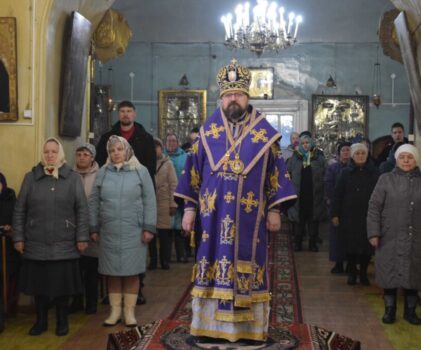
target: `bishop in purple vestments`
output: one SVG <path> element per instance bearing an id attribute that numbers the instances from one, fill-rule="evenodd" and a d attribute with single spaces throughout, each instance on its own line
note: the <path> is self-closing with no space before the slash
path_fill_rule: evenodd
<path id="1" fill-rule="evenodd" d="M 220 88 L 221 106 L 206 121 L 200 130 L 200 135 L 189 154 L 176 191 L 175 196 L 184 200 L 185 208 L 182 225 L 187 232 L 193 231 L 196 214 L 200 218 L 201 238 L 193 273 L 194 286 L 192 292 L 193 300 L 192 305 L 193 313 L 191 335 L 228 339 L 230 341 L 245 339 L 264 341 L 267 336 L 269 321 L 269 304 L 270 296 L 267 255 L 268 231 L 278 231 L 281 225 L 280 212 L 282 204 L 296 198 L 295 190 L 289 179 L 279 146 L 280 133 L 267 122 L 264 115 L 257 112 L 249 103 L 250 71 L 233 60 L 230 65 L 221 68 L 217 77 Z"/>

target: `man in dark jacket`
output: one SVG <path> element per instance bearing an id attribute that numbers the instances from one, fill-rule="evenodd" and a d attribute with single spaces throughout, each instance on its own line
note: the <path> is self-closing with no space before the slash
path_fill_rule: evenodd
<path id="1" fill-rule="evenodd" d="M 129 101 L 123 101 L 118 104 L 119 121 L 115 123 L 110 131 L 102 135 L 96 148 L 97 150 L 97 154 L 95 159 L 100 166 L 106 163 L 107 155 L 106 145 L 108 140 L 111 135 L 117 135 L 125 138 L 133 148 L 135 155 L 139 162 L 147 168 L 153 181 L 156 168 L 156 156 L 154 142 L 152 135 L 148 133 L 142 125 L 134 121 L 136 116 L 135 106 Z"/>
<path id="2" fill-rule="evenodd" d="M 388 156 L 391 155 L 391 152 L 393 145 L 399 142 L 404 143 L 408 143 L 408 139 L 405 136 L 405 132 L 403 124 L 399 122 L 396 122 L 392 124 L 391 129 L 391 139 L 384 147 L 384 148 L 377 158 L 376 161 L 376 165 L 379 165 L 378 166 L 383 162 L 387 161 Z"/>
<path id="3" fill-rule="evenodd" d="M 156 167 L 156 156 L 154 140 L 152 135 L 148 133 L 142 125 L 134 121 L 136 117 L 135 107 L 131 101 L 121 101 L 118 105 L 119 122 L 115 123 L 110 131 L 102 135 L 96 148 L 97 150 L 96 160 L 100 167 L 106 162 L 108 154 L 107 155 L 106 145 L 108 140 L 111 135 L 117 135 L 125 138 L 132 147 L 136 157 L 142 165 L 144 165 L 148 170 L 152 180 L 154 182 Z M 146 301 L 140 289 L 137 304 L 145 304 Z M 140 286 L 143 287 L 143 283 L 144 274 L 140 274 Z"/>

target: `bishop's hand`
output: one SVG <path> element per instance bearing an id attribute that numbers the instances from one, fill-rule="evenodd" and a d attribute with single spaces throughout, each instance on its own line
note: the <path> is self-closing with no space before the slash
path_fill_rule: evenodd
<path id="1" fill-rule="evenodd" d="M 194 210 L 186 210 L 184 213 L 182 221 L 182 227 L 184 231 L 189 232 L 193 230 L 194 229 L 194 225 L 196 213 Z"/>
<path id="2" fill-rule="evenodd" d="M 268 231 L 275 232 L 279 231 L 281 228 L 281 217 L 279 212 L 271 212 L 269 211 L 267 215 L 266 223 L 266 227 Z"/>

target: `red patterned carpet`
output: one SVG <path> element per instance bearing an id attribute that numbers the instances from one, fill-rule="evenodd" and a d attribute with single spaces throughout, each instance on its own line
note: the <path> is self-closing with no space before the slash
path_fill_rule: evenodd
<path id="1" fill-rule="evenodd" d="M 360 343 L 351 339 L 313 325 L 303 324 L 300 303 L 298 283 L 292 247 L 288 235 L 284 232 L 276 235 L 271 243 L 270 258 L 270 271 L 272 290 L 271 313 L 271 325 L 269 331 L 269 340 L 265 343 L 253 344 L 238 342 L 233 344 L 226 341 L 207 339 L 199 339 L 189 335 L 189 326 L 191 319 L 191 306 L 190 285 L 186 290 L 183 296 L 168 319 L 156 321 L 131 330 L 127 332 L 120 332 L 110 335 L 108 346 L 108 350 L 139 350 L 143 349 L 154 350 L 165 349 L 170 350 L 223 349 L 227 350 L 234 349 L 275 349 L 284 350 L 288 349 L 335 350 L 360 350 Z M 289 227 L 285 225 L 285 231 Z"/>

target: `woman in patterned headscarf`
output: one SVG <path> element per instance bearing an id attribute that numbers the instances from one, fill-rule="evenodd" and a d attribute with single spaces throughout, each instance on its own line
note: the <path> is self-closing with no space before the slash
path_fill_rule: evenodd
<path id="1" fill-rule="evenodd" d="M 104 326 L 113 326 L 121 321 L 122 302 L 124 299 L 124 317 L 126 326 L 136 326 L 137 322 L 134 314 L 139 286 L 139 280 L 138 275 L 146 271 L 147 243 L 153 239 L 156 232 L 156 200 L 153 184 L 148 171 L 136 158 L 130 145 L 124 138 L 112 134 L 107 143 L 108 161 L 98 172 L 90 199 L 90 230 L 92 239 L 100 242 L 99 259 L 99 273 L 107 276 L 108 289 L 111 311 L 109 316 L 104 322 Z"/>
<path id="2" fill-rule="evenodd" d="M 287 168 L 297 192 L 299 195 L 298 199 L 295 203 L 288 211 L 288 217 L 293 222 L 294 230 L 294 247 L 295 251 L 302 251 L 302 240 L 307 230 L 309 237 L 309 250 L 314 251 L 318 251 L 317 243 L 318 237 L 318 223 L 326 217 L 326 204 L 324 200 L 324 185 L 325 159 L 322 153 L 315 145 L 314 140 L 307 134 L 302 133 L 300 139 L 298 148 L 288 161 Z"/>
<path id="3" fill-rule="evenodd" d="M 80 178 L 66 163 L 62 146 L 56 138 L 48 138 L 44 144 L 41 162 L 26 174 L 16 203 L 13 220 L 14 233 L 12 237 L 17 251 L 23 254 L 23 262 L 21 274 L 21 288 L 24 293 L 34 296 L 37 317 L 35 323 L 28 333 L 32 335 L 38 335 L 47 330 L 49 300 L 53 298 L 56 305 L 56 335 L 62 336 L 67 334 L 69 330 L 67 316 L 68 296 L 81 293 L 81 284 L 79 268 L 79 251 L 86 249 L 89 238 L 88 233 L 88 210 L 86 197 Z"/>

